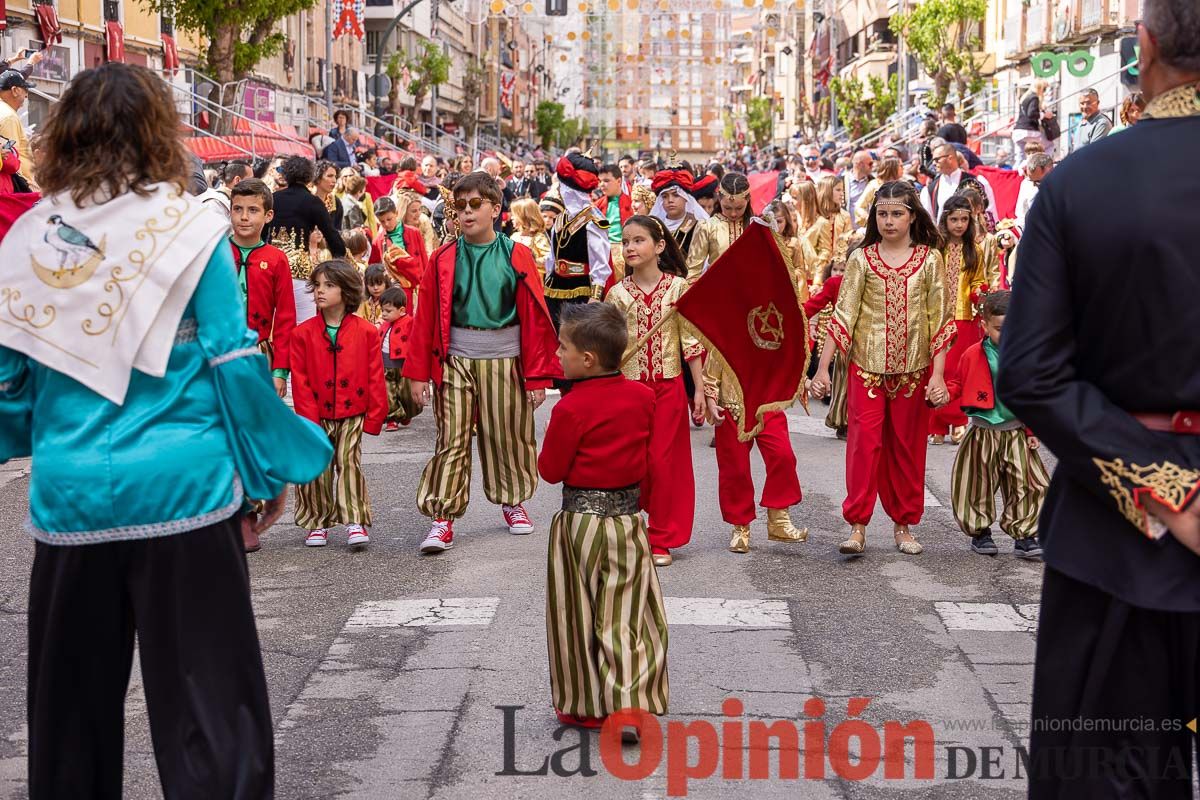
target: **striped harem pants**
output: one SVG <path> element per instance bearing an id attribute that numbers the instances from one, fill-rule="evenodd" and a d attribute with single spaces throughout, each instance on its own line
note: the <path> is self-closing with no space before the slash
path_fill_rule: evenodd
<path id="1" fill-rule="evenodd" d="M 296 486 L 296 502 L 295 521 L 297 526 L 310 530 L 323 529 L 343 524 L 356 523 L 369 526 L 372 522 L 366 479 L 362 471 L 361 455 L 364 415 L 340 419 L 321 419 L 321 425 L 334 447 L 333 458 L 324 472 L 311 483 Z"/>
<path id="2" fill-rule="evenodd" d="M 995 496 L 999 490 L 1004 506 L 1000 522 L 1001 529 L 1016 540 L 1036 537 L 1038 519 L 1049 482 L 1048 473 L 1037 451 L 1030 449 L 1024 429 L 996 430 L 970 425 L 958 449 L 952 471 L 951 493 L 952 509 L 957 522 L 967 535 L 974 536 L 989 528 L 995 519 Z"/>
<path id="3" fill-rule="evenodd" d="M 625 708 L 637 708 L 659 715 L 667 712 L 669 690 L 666 661 L 668 631 L 663 601 L 642 516 L 638 515 L 611 516 L 561 511 L 554 516 L 550 528 L 546 605 L 548 646 L 552 698 L 555 709 L 575 716 L 602 717 Z"/>
<path id="4" fill-rule="evenodd" d="M 486 498 L 494 504 L 517 505 L 531 498 L 537 486 L 536 451 L 532 406 L 523 387 L 517 358 L 478 359 L 450 356 L 444 367 L 442 384 L 434 390 L 434 410 L 437 427 L 436 451 L 422 474 L 417 493 L 417 508 L 428 518 L 453 520 L 461 517 L 468 507 L 471 479 L 471 441 L 473 424 L 477 421 L 478 444 Z"/>

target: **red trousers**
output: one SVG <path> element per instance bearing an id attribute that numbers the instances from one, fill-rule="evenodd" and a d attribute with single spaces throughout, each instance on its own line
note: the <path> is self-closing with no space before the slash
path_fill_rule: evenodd
<path id="1" fill-rule="evenodd" d="M 958 378 L 960 374 L 961 359 L 966 350 L 983 339 L 983 331 L 979 322 L 955 320 L 956 336 L 947 354 L 944 376 L 947 383 Z M 955 399 L 946 405 L 929 413 L 928 433 L 932 435 L 947 435 L 951 426 L 959 427 L 967 425 L 967 416 L 962 410 L 961 399 Z"/>
<path id="2" fill-rule="evenodd" d="M 779 410 L 764 415 L 764 429 L 750 442 L 739 442 L 737 435 L 737 423 L 730 415 L 715 431 L 720 507 L 723 519 L 732 525 L 749 525 L 755 518 L 754 487 L 750 464 L 750 452 L 756 442 L 766 468 L 766 478 L 759 503 L 765 508 L 772 509 L 788 508 L 801 502 L 802 494 L 797 472 L 797 462 L 790 440 L 785 414 Z"/>
<path id="3" fill-rule="evenodd" d="M 866 524 L 870 522 L 878 497 L 887 515 L 897 524 L 915 525 L 920 522 L 924 509 L 924 479 L 927 449 L 926 435 L 929 411 L 924 395 L 929 375 L 928 370 L 921 376 L 911 395 L 906 397 L 908 387 L 903 388 L 890 399 L 884 386 L 868 390 L 855 364 L 850 363 L 848 379 L 848 430 L 846 472 L 847 497 L 843 505 L 844 519 L 851 524 Z"/>
<path id="4" fill-rule="evenodd" d="M 642 382 L 655 391 L 656 401 L 650 449 L 650 462 L 647 475 L 640 485 L 640 507 L 648 513 L 648 539 L 652 548 L 660 550 L 680 547 L 690 542 L 695 510 L 695 488 L 690 435 L 690 408 L 681 376 L 666 380 Z"/>

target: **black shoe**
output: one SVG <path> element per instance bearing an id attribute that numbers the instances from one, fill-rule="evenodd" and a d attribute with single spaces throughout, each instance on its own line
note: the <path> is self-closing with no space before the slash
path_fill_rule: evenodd
<path id="1" fill-rule="evenodd" d="M 846 440 L 848 435 L 848 430 L 847 426 L 839 426 L 835 431 L 835 437 L 841 440 Z"/>
<path id="2" fill-rule="evenodd" d="M 1041 559 L 1043 552 L 1042 548 L 1035 537 L 1015 541 L 1014 554 L 1017 558 L 1027 559 Z"/>
<path id="3" fill-rule="evenodd" d="M 983 555 L 996 555 L 998 552 L 998 548 L 992 537 L 990 530 L 985 530 L 972 537 L 971 548 L 973 552 Z"/>

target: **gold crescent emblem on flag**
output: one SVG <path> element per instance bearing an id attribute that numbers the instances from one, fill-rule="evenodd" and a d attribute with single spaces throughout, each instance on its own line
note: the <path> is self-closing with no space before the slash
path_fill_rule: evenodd
<path id="1" fill-rule="evenodd" d="M 763 310 L 762 306 L 755 307 L 749 314 L 747 318 L 747 323 L 750 336 L 753 342 L 758 348 L 766 350 L 776 350 L 780 348 L 784 339 L 783 320 L 781 314 L 772 302 Z"/>

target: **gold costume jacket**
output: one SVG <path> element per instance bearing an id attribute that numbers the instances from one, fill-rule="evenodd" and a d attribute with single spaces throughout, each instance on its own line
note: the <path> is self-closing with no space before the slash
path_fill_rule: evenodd
<path id="1" fill-rule="evenodd" d="M 716 400 L 718 405 L 729 413 L 732 419 L 727 419 L 726 423 L 740 424 L 743 408 L 743 401 L 739 386 L 723 358 L 717 351 L 710 351 L 706 356 L 703 369 L 704 389 L 705 396 Z"/>
<path id="2" fill-rule="evenodd" d="M 981 289 L 994 289 L 999 285 L 1000 277 L 999 271 L 998 250 L 995 246 L 995 237 L 989 234 L 988 238 L 976 244 L 977 257 L 982 265 L 982 273 L 980 278 L 972 280 L 962 271 L 963 264 L 962 245 L 947 244 L 943 253 L 945 275 L 946 299 L 950 305 L 951 319 L 970 322 L 976 318 L 976 312 L 971 303 L 971 294 Z"/>
<path id="3" fill-rule="evenodd" d="M 907 263 L 893 268 L 882 262 L 877 244 L 857 250 L 849 257 L 829 330 L 835 343 L 861 371 L 878 377 L 918 373 L 928 367 L 933 357 L 951 344 L 954 334 L 949 305 L 945 300 L 944 268 L 940 254 L 929 246 L 917 245 Z"/>
<path id="4" fill-rule="evenodd" d="M 550 253 L 551 246 L 550 241 L 546 233 L 542 232 L 531 235 L 515 232 L 512 236 L 513 241 L 523 244 L 529 248 L 533 254 L 539 273 L 544 278 L 546 256 Z"/>
<path id="5" fill-rule="evenodd" d="M 696 225 L 690 249 L 687 256 L 687 282 L 690 286 L 700 277 L 706 265 L 710 265 L 718 259 L 741 234 L 745 230 L 741 220 L 729 220 L 719 213 Z"/>
<path id="6" fill-rule="evenodd" d="M 833 259 L 838 239 L 854 229 L 849 214 L 845 210 L 841 210 L 832 218 L 819 217 L 807 233 L 807 237 L 816 255 L 816 259 L 813 269 L 815 273 L 814 279 L 818 284 L 822 282 L 820 273 Z"/>
<path id="7" fill-rule="evenodd" d="M 666 273 L 649 294 L 644 293 L 629 276 L 610 289 L 605 301 L 617 307 L 626 318 L 628 341 L 621 372 L 630 380 L 665 380 L 682 375 L 681 348 L 685 359 L 689 361 L 702 356 L 702 346 L 690 326 L 681 316 L 676 315 L 656 332 L 636 354 L 632 352 L 641 338 L 669 312 L 673 304 L 687 288 L 687 280 Z"/>
<path id="8" fill-rule="evenodd" d="M 799 301 L 802 303 L 808 300 L 810 295 L 809 290 L 810 271 L 813 255 L 805 237 L 797 237 L 787 238 L 777 232 L 771 231 L 783 259 L 793 279 Z"/>

